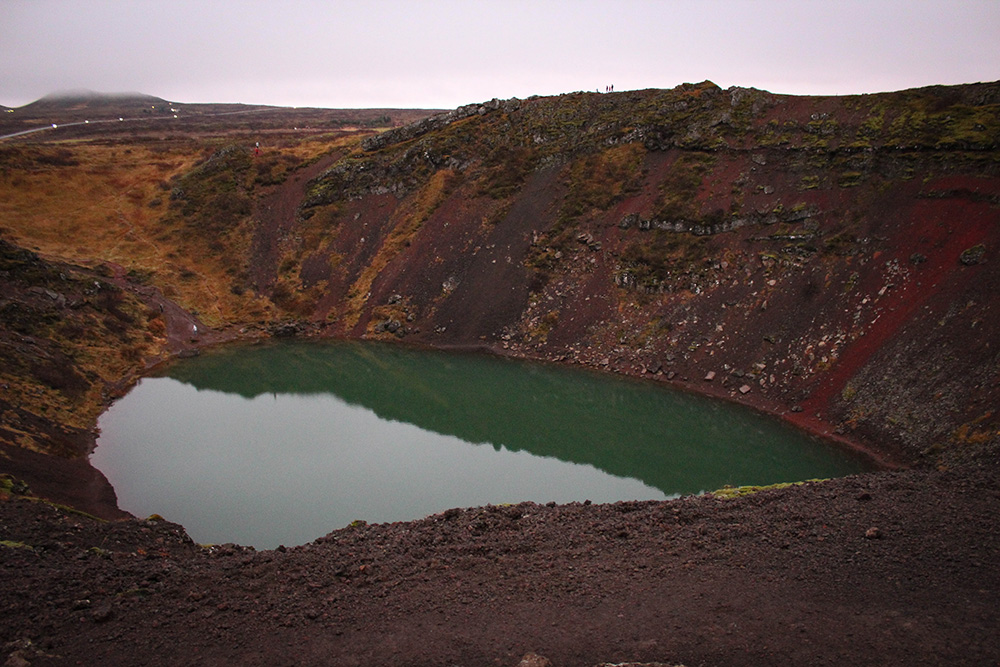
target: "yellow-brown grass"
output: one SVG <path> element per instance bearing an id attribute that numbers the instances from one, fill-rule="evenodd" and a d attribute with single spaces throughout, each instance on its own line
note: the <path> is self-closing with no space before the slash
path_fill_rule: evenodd
<path id="1" fill-rule="evenodd" d="M 267 319 L 274 313 L 271 302 L 248 291 L 233 288 L 233 271 L 203 239 L 188 238 L 182 233 L 165 233 L 165 221 L 170 207 L 171 180 L 189 171 L 206 152 L 204 142 L 172 142 L 167 146 L 138 143 L 126 146 L 84 142 L 2 147 L 6 169 L 0 169 L 0 232 L 11 241 L 49 257 L 86 265 L 113 263 L 141 274 L 184 308 L 196 312 L 209 325 Z M 339 135 L 295 143 L 280 149 L 281 159 L 290 165 L 313 159 L 350 139 Z M 222 240 L 229 256 L 248 258 L 252 220 L 248 217 Z M 38 160 L 36 156 L 58 151 L 61 160 Z"/>

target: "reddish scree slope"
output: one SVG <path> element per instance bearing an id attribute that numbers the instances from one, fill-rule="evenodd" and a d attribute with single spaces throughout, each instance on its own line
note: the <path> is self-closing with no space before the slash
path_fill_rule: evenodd
<path id="1" fill-rule="evenodd" d="M 613 165 L 635 145 L 603 144 L 588 150 L 569 148 L 527 174 L 512 195 L 493 196 L 475 158 L 446 142 L 442 130 L 370 152 L 358 160 L 371 181 L 355 188 L 338 174 L 320 176 L 318 188 L 336 178 L 347 193 L 318 198 L 330 244 L 305 254 L 303 281 L 327 285 L 315 315 L 338 335 L 390 338 L 437 346 L 483 347 L 515 355 L 582 364 L 664 380 L 780 413 L 803 427 L 868 448 L 884 460 L 907 464 L 983 458 L 997 442 L 1000 425 L 992 406 L 1000 404 L 995 333 L 1000 323 L 995 297 L 999 265 L 994 259 L 1000 225 L 1000 177 L 995 147 L 961 148 L 935 136 L 931 147 L 861 143 L 873 101 L 830 98 L 786 98 L 761 94 L 761 103 L 746 134 L 723 135 L 710 146 L 646 145 L 631 172 Z M 537 102 L 504 112 L 503 107 L 452 123 L 465 143 L 497 129 L 538 121 Z M 632 184 L 621 195 L 603 201 L 592 193 L 609 170 Z M 730 108 L 724 92 L 702 86 L 705 108 Z M 769 131 L 799 128 L 779 141 Z M 949 93 L 935 102 L 950 114 Z M 425 175 L 408 184 L 407 169 Z"/>

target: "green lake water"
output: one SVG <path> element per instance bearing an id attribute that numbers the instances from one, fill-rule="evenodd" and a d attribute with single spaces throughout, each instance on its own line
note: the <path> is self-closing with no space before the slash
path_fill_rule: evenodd
<path id="1" fill-rule="evenodd" d="M 353 342 L 297 343 L 224 347 L 175 364 L 160 376 L 146 378 L 101 417 L 98 445 L 90 460 L 113 484 L 122 508 L 140 517 L 156 513 L 184 525 L 194 540 L 204 543 L 236 542 L 262 548 L 305 543 L 358 519 L 371 523 L 416 519 L 451 508 L 527 501 L 554 502 L 662 499 L 735 485 L 762 484 L 841 476 L 871 469 L 864 460 L 755 411 L 655 385 L 577 369 L 521 362 L 484 355 L 417 350 L 401 346 Z"/>

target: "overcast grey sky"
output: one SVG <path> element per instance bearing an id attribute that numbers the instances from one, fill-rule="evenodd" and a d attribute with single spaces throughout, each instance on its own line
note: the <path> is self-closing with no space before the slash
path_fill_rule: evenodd
<path id="1" fill-rule="evenodd" d="M 17 107 L 54 91 L 83 88 L 103 92 L 142 92 L 178 102 L 239 102 L 297 106 L 445 108 L 492 99 L 603 89 L 663 88 L 709 79 L 723 87 L 737 85 L 795 94 L 847 94 L 1000 79 L 1000 0 L 369 0 L 0 0 L 0 104 Z"/>

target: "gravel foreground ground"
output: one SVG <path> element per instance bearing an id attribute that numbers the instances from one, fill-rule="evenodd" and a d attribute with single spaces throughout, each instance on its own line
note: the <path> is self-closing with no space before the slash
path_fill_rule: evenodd
<path id="1" fill-rule="evenodd" d="M 1000 659 L 1000 536 L 995 532 L 1000 496 L 996 475 L 980 470 L 875 473 L 727 499 L 709 495 L 664 502 L 552 505 L 522 504 L 449 511 L 414 522 L 346 527 L 299 547 L 264 552 L 234 545 L 196 546 L 179 525 L 156 519 L 107 522 L 11 494 L 0 503 L 0 606 L 4 665 L 84 664 L 89 665 L 435 665 L 564 666 L 632 663 L 702 665 L 925 664 L 996 665 Z"/>

